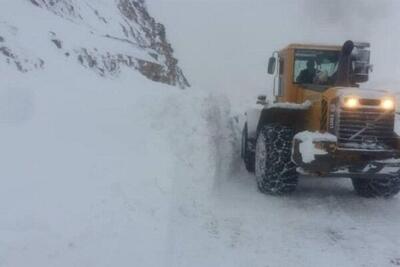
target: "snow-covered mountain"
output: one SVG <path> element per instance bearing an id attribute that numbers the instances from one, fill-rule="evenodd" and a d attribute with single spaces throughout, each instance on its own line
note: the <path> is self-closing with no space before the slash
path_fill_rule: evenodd
<path id="1" fill-rule="evenodd" d="M 6 18 L 2 15 L 0 22 L 0 68 L 12 67 L 24 72 L 45 69 L 49 60 L 47 45 L 51 42 L 52 48 L 57 50 L 59 56 L 72 61 L 94 71 L 99 75 L 115 77 L 125 69 L 138 71 L 151 80 L 185 88 L 190 85 L 178 65 L 178 60 L 174 57 L 172 46 L 167 40 L 165 27 L 156 21 L 148 12 L 144 0 L 17 0 L 8 2 L 6 9 L 2 8 Z"/>

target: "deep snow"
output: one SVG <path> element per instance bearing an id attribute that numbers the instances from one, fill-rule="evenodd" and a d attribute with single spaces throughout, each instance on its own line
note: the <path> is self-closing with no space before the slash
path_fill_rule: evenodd
<path id="1" fill-rule="evenodd" d="M 163 266 L 168 257 L 171 214 L 177 194 L 182 193 L 176 185 L 183 179 L 196 179 L 197 168 L 214 169 L 208 155 L 209 139 L 206 123 L 208 109 L 203 99 L 195 94 L 190 97 L 176 89 L 152 84 L 137 74 L 118 80 L 102 80 L 89 72 L 84 76 L 70 68 L 66 68 L 63 74 L 48 70 L 45 75 L 38 74 L 26 76 L 10 73 L 10 80 L 1 82 L 2 108 L 0 112 L 2 149 L 0 156 L 0 175 L 2 182 L 0 193 L 0 248 L 0 266 L 122 266 L 134 264 L 138 266 Z M 192 118 L 188 115 L 192 113 L 197 115 Z M 72 78 L 79 75 L 79 81 Z M 201 184 L 207 186 L 207 179 Z M 195 162 L 200 166 L 191 166 Z M 199 185 L 194 192 L 199 192 Z"/>

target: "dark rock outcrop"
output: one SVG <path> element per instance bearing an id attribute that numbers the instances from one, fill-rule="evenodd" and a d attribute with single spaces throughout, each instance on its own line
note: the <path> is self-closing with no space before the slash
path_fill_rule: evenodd
<path id="1" fill-rule="evenodd" d="M 43 69 L 45 64 L 44 60 L 34 56 L 30 55 L 24 51 L 21 47 L 15 45 L 17 42 L 17 37 L 19 32 L 17 28 L 13 26 L 11 26 L 4 22 L 0 22 L 0 59 L 2 58 L 6 64 L 16 68 L 19 71 L 24 73 L 35 70 L 39 69 Z"/>

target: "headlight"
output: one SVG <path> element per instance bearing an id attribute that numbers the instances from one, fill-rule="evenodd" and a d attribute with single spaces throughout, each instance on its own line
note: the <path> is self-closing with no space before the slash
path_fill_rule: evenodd
<path id="1" fill-rule="evenodd" d="M 359 99 L 356 97 L 346 97 L 344 100 L 344 106 L 348 108 L 355 108 L 359 106 Z"/>
<path id="2" fill-rule="evenodd" d="M 390 110 L 394 109 L 394 101 L 391 99 L 383 99 L 381 102 L 381 107 L 386 110 Z"/>

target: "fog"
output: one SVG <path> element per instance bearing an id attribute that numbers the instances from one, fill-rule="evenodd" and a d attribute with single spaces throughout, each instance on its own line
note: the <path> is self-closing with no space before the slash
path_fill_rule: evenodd
<path id="1" fill-rule="evenodd" d="M 371 43 L 372 55 L 371 59 L 374 69 L 369 82 L 364 87 L 372 87 L 387 88 L 395 91 L 400 89 L 397 83 L 400 79 L 400 58 L 397 48 L 400 44 L 400 17 L 400 1 L 359 0 L 355 1 L 339 0 L 307 0 L 291 1 L 267 0 L 263 1 L 191 0 L 148 0 L 149 10 L 167 27 L 167 35 L 173 46 L 181 65 L 194 88 L 227 94 L 231 100 L 233 107 L 240 110 L 254 101 L 257 94 L 271 94 L 272 78 L 266 74 L 266 61 L 273 51 L 278 50 L 290 43 L 311 43 L 340 44 L 349 39 L 356 41 L 366 41 Z"/>

